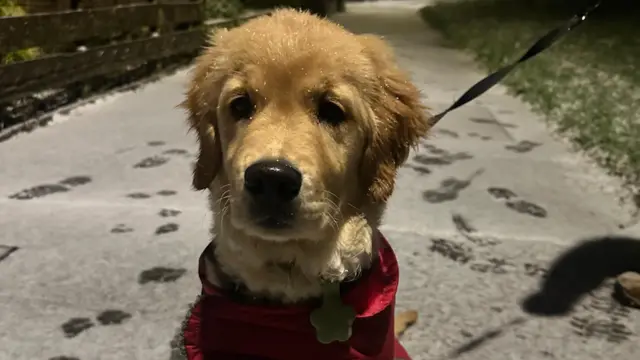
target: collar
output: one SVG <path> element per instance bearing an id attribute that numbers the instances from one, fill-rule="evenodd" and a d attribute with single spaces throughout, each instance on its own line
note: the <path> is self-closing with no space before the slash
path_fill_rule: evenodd
<path id="1" fill-rule="evenodd" d="M 232 277 L 223 271 L 220 266 L 214 255 L 215 249 L 215 244 L 211 241 L 203 251 L 199 259 L 198 271 L 200 280 L 202 284 L 203 294 L 212 294 L 216 293 L 227 297 L 233 301 L 238 303 L 268 306 L 280 305 L 280 302 L 265 295 L 252 294 L 242 282 Z M 340 294 L 347 294 L 353 287 L 357 286 L 360 279 L 368 277 L 373 267 L 377 266 L 380 257 L 374 256 L 369 267 L 361 272 L 357 277 L 344 281 L 340 285 Z M 206 265 L 211 265 L 211 269 L 215 274 L 219 284 L 216 286 L 210 283 L 207 278 Z M 320 299 L 310 299 L 305 304 L 318 307 Z M 372 236 L 378 236 L 382 239 L 384 239 L 378 231 Z"/>

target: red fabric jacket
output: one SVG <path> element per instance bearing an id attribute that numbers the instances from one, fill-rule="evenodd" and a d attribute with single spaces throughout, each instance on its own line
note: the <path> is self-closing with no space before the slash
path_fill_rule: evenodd
<path id="1" fill-rule="evenodd" d="M 313 307 L 298 305 L 282 307 L 239 304 L 222 295 L 220 291 L 207 282 L 203 275 L 203 256 L 200 260 L 200 276 L 203 286 L 203 294 L 194 306 L 183 329 L 184 350 L 188 360 L 411 360 L 406 351 L 394 336 L 394 311 L 398 280 L 398 264 L 394 253 L 386 239 L 380 236 L 383 243 L 378 252 L 379 261 L 343 295 L 343 302 L 353 307 L 357 315 L 353 325 L 353 334 L 347 342 L 334 342 L 330 344 L 322 344 L 316 340 L 315 330 L 308 320 Z"/>

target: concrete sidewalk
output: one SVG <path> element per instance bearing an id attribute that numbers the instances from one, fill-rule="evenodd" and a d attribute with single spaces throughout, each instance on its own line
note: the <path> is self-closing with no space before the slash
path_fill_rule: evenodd
<path id="1" fill-rule="evenodd" d="M 629 210 L 619 204 L 620 184 L 551 136 L 543 121 L 528 111 L 527 107 L 499 88 L 446 117 L 402 171 L 382 230 L 394 244 L 402 267 L 398 308 L 418 309 L 421 319 L 402 339 L 415 360 L 454 358 L 479 360 L 536 359 L 636 359 L 640 312 L 620 306 L 610 298 L 610 281 L 598 287 L 599 264 L 621 263 L 630 252 L 615 253 L 637 243 L 626 239 L 602 240 L 559 263 L 571 265 L 558 281 L 556 269 L 547 276 L 565 291 L 566 299 L 555 298 L 524 310 L 519 305 L 537 291 L 550 263 L 579 241 L 618 232 L 619 225 L 629 221 Z M 208 240 L 209 216 L 205 209 L 205 194 L 190 191 L 190 164 L 196 151 L 193 137 L 187 135 L 183 113 L 173 107 L 181 101 L 187 72 L 182 71 L 133 92 L 114 94 L 65 114 L 57 114 L 51 125 L 0 143 L 0 345 L 0 359 L 23 360 L 51 359 L 168 360 L 169 343 L 190 302 L 200 292 L 195 270 L 197 258 Z M 349 12 L 334 18 L 355 32 L 381 32 L 397 51 L 400 61 L 426 95 L 425 102 L 437 111 L 445 107 L 483 75 L 464 54 L 442 46 L 439 36 L 427 29 L 416 14 L 420 1 L 394 1 L 349 5 Z M 550 318 L 533 315 L 531 309 L 544 310 L 576 300 L 571 312 Z M 576 301 L 577 294 L 597 288 Z"/>
<path id="2" fill-rule="evenodd" d="M 637 350 L 640 313 L 620 306 L 610 296 L 612 288 L 610 280 L 576 303 L 573 311 L 556 318 L 537 317 L 522 311 L 521 304 L 526 302 L 528 311 L 549 312 L 558 310 L 567 299 L 552 298 L 561 295 L 571 298 L 597 284 L 603 265 L 615 260 L 606 257 L 616 254 L 623 263 L 625 249 L 633 248 L 637 257 L 631 259 L 637 269 L 640 265 L 640 243 L 625 239 L 602 239 L 603 235 L 621 232 L 618 228 L 629 220 L 629 209 L 619 205 L 620 183 L 589 163 L 584 157 L 570 151 L 567 144 L 553 136 L 543 120 L 534 115 L 524 104 L 508 95 L 503 87 L 498 86 L 479 99 L 448 115 L 436 127 L 402 172 L 385 221 L 385 233 L 394 240 L 404 266 L 399 301 L 400 307 L 420 309 L 420 323 L 402 339 L 418 360 L 450 358 L 499 360 L 506 359 L 589 359 L 618 358 L 631 360 Z M 400 61 L 423 91 L 434 113 L 443 110 L 472 85 L 486 75 L 477 70 L 469 56 L 445 46 L 440 36 L 427 28 L 416 13 L 419 1 L 389 1 L 370 6 L 351 6 L 348 14 L 337 16 L 337 20 L 353 31 L 380 33 L 395 46 Z M 596 241 L 557 262 L 548 282 L 567 291 L 546 291 L 534 301 L 530 300 L 547 268 L 568 248 L 587 238 Z"/>

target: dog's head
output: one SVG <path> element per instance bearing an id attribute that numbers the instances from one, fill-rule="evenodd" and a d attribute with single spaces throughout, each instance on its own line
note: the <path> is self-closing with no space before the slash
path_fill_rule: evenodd
<path id="1" fill-rule="evenodd" d="M 309 14 L 292 10 L 278 10 L 270 16 L 260 17 L 232 30 L 217 30 L 205 52 L 197 60 L 185 103 L 192 127 L 197 131 L 200 152 L 194 171 L 193 183 L 195 188 L 212 190 L 233 227 L 253 236 L 274 241 L 299 240 L 317 240 L 339 227 L 342 213 L 366 206 L 384 204 L 392 193 L 397 169 L 406 159 L 411 148 L 428 130 L 426 110 L 420 100 L 420 93 L 395 63 L 391 50 L 380 38 L 369 35 L 354 35 L 336 24 Z"/>

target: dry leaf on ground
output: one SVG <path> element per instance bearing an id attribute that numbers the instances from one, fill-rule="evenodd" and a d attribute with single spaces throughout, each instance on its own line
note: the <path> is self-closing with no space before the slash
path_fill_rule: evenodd
<path id="1" fill-rule="evenodd" d="M 632 302 L 636 306 L 640 306 L 640 273 L 630 272 L 626 272 L 618 276 L 617 280 L 624 293 L 628 300 Z"/>
<path id="2" fill-rule="evenodd" d="M 400 336 L 411 326 L 416 323 L 418 316 L 418 312 L 413 310 L 406 310 L 408 311 L 403 311 L 396 314 L 395 317 L 394 328 L 394 332 L 396 336 Z"/>

